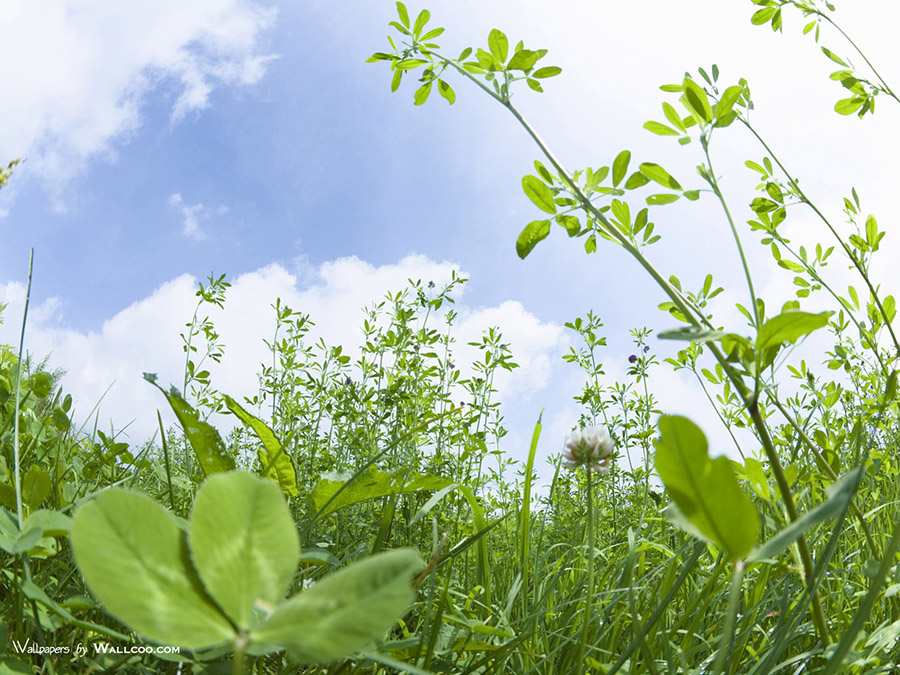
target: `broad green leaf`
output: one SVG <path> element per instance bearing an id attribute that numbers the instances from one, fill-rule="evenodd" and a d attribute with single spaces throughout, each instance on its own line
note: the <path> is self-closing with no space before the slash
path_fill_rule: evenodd
<path id="1" fill-rule="evenodd" d="M 717 545 L 733 560 L 744 557 L 751 551 L 757 539 L 759 522 L 754 506 L 740 488 L 729 460 L 722 455 L 714 460 L 709 457 L 707 441 L 702 431 L 691 420 L 678 416 L 662 416 L 659 421 L 660 437 L 656 442 L 655 466 L 667 490 L 680 510 L 703 537 Z"/>
<path id="2" fill-rule="evenodd" d="M 52 374 L 42 371 L 35 373 L 26 380 L 25 387 L 32 392 L 39 398 L 43 398 L 49 395 L 52 390 L 53 384 Z"/>
<path id="3" fill-rule="evenodd" d="M 766 7 L 758 10 L 751 16 L 751 23 L 754 25 L 765 25 L 773 17 L 776 11 L 776 8 Z"/>
<path id="4" fill-rule="evenodd" d="M 50 477 L 39 465 L 35 464 L 25 473 L 22 479 L 22 501 L 31 509 L 36 509 L 46 498 L 49 494 L 52 488 Z"/>
<path id="5" fill-rule="evenodd" d="M 112 487 L 77 509 L 72 526 L 71 541 L 77 565 L 93 594 L 111 614 L 151 641 L 193 649 L 205 648 L 226 642 L 235 636 L 228 620 L 208 597 L 192 565 L 185 535 L 172 515 L 148 497 Z"/>
<path id="6" fill-rule="evenodd" d="M 440 95 L 447 100 L 450 105 L 451 105 L 455 102 L 456 98 L 455 92 L 451 86 L 446 82 L 444 80 L 438 79 L 438 90 Z"/>
<path id="7" fill-rule="evenodd" d="M 60 511 L 42 509 L 33 512 L 26 518 L 23 524 L 23 531 L 28 531 L 29 529 L 37 527 L 41 529 L 44 537 L 51 537 L 64 536 L 69 534 L 71 526 L 71 518 Z"/>
<path id="8" fill-rule="evenodd" d="M 552 191 L 538 176 L 527 175 L 522 178 L 522 184 L 523 190 L 530 200 L 543 211 L 552 214 L 556 214 L 557 210 Z"/>
<path id="9" fill-rule="evenodd" d="M 578 217 L 571 215 L 560 215 L 556 217 L 557 223 L 566 229 L 568 236 L 573 237 L 578 235 L 580 231 L 580 223 Z"/>
<path id="10" fill-rule="evenodd" d="M 823 503 L 800 517 L 751 553 L 747 558 L 746 562 L 757 562 L 775 557 L 798 539 L 808 530 L 827 519 L 840 515 L 847 508 L 856 488 L 864 468 L 863 466 L 849 472 L 841 477 L 827 488 L 828 498 Z"/>
<path id="11" fill-rule="evenodd" d="M 624 150 L 618 154 L 613 163 L 612 168 L 612 181 L 614 187 L 618 187 L 619 184 L 623 179 L 627 172 L 630 161 L 631 155 L 630 151 Z"/>
<path id="12" fill-rule="evenodd" d="M 756 347 L 758 352 L 772 347 L 776 347 L 786 342 L 793 344 L 800 338 L 805 336 L 826 325 L 833 312 L 829 311 L 815 314 L 796 310 L 789 310 L 766 321 L 759 332 Z"/>
<path id="13" fill-rule="evenodd" d="M 433 82 L 429 81 L 419 87 L 416 91 L 414 95 L 414 105 L 421 105 L 425 103 L 429 97 L 432 87 Z"/>
<path id="14" fill-rule="evenodd" d="M 415 597 L 411 585 L 414 576 L 423 566 L 418 554 L 410 549 L 399 549 L 367 558 L 323 579 L 310 588 L 299 593 L 282 605 L 262 624 L 250 633 L 252 641 L 283 646 L 294 660 L 303 663 L 328 661 L 347 656 L 374 640 L 382 638 L 387 630 L 400 618 Z"/>
<path id="15" fill-rule="evenodd" d="M 655 121 L 648 121 L 642 127 L 655 134 L 663 136 L 675 136 L 679 135 L 679 132 L 667 126 Z"/>
<path id="16" fill-rule="evenodd" d="M 184 400 L 179 392 L 173 387 L 167 392 L 155 382 L 157 376 L 144 372 L 144 378 L 163 393 L 173 410 L 186 435 L 203 471 L 206 476 L 221 472 L 229 471 L 235 468 L 234 460 L 227 452 L 223 442 L 217 430 L 205 421 L 200 420 L 197 412 Z"/>
<path id="17" fill-rule="evenodd" d="M 562 72 L 562 68 L 555 66 L 547 66 L 539 69 L 535 71 L 532 75 L 532 77 L 540 79 L 544 79 L 558 75 Z"/>
<path id="18" fill-rule="evenodd" d="M 650 182 L 649 178 L 639 171 L 636 171 L 629 177 L 624 186 L 625 190 L 632 190 L 643 186 Z"/>
<path id="19" fill-rule="evenodd" d="M 850 115 L 856 112 L 865 104 L 866 100 L 864 97 L 852 97 L 850 98 L 840 100 L 836 103 L 834 108 L 836 112 L 842 115 Z"/>
<path id="20" fill-rule="evenodd" d="M 299 543 L 292 517 L 281 492 L 274 483 L 245 472 L 231 472 L 213 476 L 205 482 L 196 495 L 189 525 L 189 541 L 196 569 L 208 592 L 232 621 L 241 629 L 247 629 L 265 608 L 277 605 L 284 597 L 298 564 Z"/>
<path id="21" fill-rule="evenodd" d="M 540 221 L 533 221 L 526 226 L 520 234 L 516 242 L 516 248 L 518 256 L 523 259 L 529 254 L 538 243 L 549 235 L 550 232 L 551 220 L 542 220 Z"/>
<path id="22" fill-rule="evenodd" d="M 640 172 L 650 179 L 668 188 L 676 190 L 682 190 L 681 186 L 664 168 L 657 164 L 653 163 L 642 163 L 640 166 Z"/>
<path id="23" fill-rule="evenodd" d="M 297 486 L 295 469 L 289 456 L 282 447 L 281 443 L 274 433 L 263 421 L 244 410 L 240 405 L 229 396 L 225 395 L 224 402 L 227 409 L 239 418 L 244 426 L 253 431 L 262 444 L 262 449 L 258 451 L 258 456 L 262 470 L 262 475 L 276 482 L 287 496 L 299 496 L 299 491 Z"/>
<path id="24" fill-rule="evenodd" d="M 438 490 L 452 483 L 449 479 L 436 476 L 413 474 L 407 475 L 384 472 L 371 468 L 356 477 L 349 476 L 344 479 L 324 478 L 317 483 L 311 495 L 314 508 L 324 516 L 350 505 L 364 501 L 391 495 L 428 490 Z"/>
<path id="25" fill-rule="evenodd" d="M 515 53 L 507 65 L 507 70 L 518 70 L 527 71 L 534 67 L 540 56 L 538 52 L 525 49 L 521 49 Z"/>
<path id="26" fill-rule="evenodd" d="M 743 87 L 735 85 L 727 88 L 720 99 L 716 106 L 716 117 L 721 120 L 731 113 L 733 107 L 743 92 Z"/>
<path id="27" fill-rule="evenodd" d="M 695 82 L 689 78 L 685 78 L 684 83 L 684 99 L 690 108 L 697 116 L 701 120 L 707 122 L 711 122 L 713 118 L 712 110 L 706 92 Z"/>
<path id="28" fill-rule="evenodd" d="M 501 31 L 497 29 L 492 29 L 489 34 L 488 43 L 491 53 L 494 57 L 501 65 L 506 61 L 508 54 L 508 40 L 505 34 Z"/>

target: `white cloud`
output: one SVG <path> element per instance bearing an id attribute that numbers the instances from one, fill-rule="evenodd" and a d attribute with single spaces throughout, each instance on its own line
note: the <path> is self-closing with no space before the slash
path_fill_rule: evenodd
<path id="1" fill-rule="evenodd" d="M 199 0 L 191 3 L 174 0 L 146 0 L 124 3 L 108 0 L 88 2 L 10 0 L 0 4 L 0 43 L 16 60 L 0 71 L 0 87 L 4 92 L 4 122 L 0 129 L 0 157 L 28 157 L 22 172 L 34 172 L 51 182 L 67 180 L 95 156 L 111 156 L 117 143 L 126 142 L 142 123 L 141 109 L 148 93 L 164 83 L 177 82 L 177 92 L 171 115 L 173 122 L 208 105 L 210 93 L 218 86 L 249 85 L 261 79 L 268 56 L 259 53 L 259 34 L 274 21 L 275 11 L 246 0 Z"/>
<path id="2" fill-rule="evenodd" d="M 171 419 L 158 392 L 142 380 L 142 371 L 157 372 L 160 384 L 181 386 L 184 361 L 181 337 L 196 305 L 196 280 L 184 274 L 163 284 L 155 292 L 106 320 L 97 332 L 82 333 L 65 327 L 55 300 L 51 299 L 30 309 L 26 346 L 35 356 L 52 355 L 51 365 L 68 369 L 62 386 L 75 398 L 76 414 L 84 417 L 114 381 L 114 386 L 101 405 L 100 422 L 105 429 L 112 419 L 117 429 L 132 422 L 127 432 L 133 442 L 150 436 L 156 428 L 155 410 L 160 409 L 166 419 Z M 351 256 L 312 267 L 300 262 L 295 274 L 275 263 L 233 279 L 224 310 L 213 309 L 211 315 L 227 351 L 220 365 L 211 367 L 215 387 L 238 398 L 257 393 L 256 373 L 268 354 L 263 339 L 271 339 L 275 324 L 272 306 L 279 297 L 282 304 L 309 315 L 316 324 L 307 341 L 311 345 L 321 336 L 328 345 L 343 345 L 346 353 L 356 353 L 362 342 L 362 308 L 381 301 L 386 293 L 406 288 L 409 279 L 435 282 L 440 288 L 459 268 L 450 262 L 434 262 L 421 255 L 409 255 L 398 262 L 377 267 Z M 539 321 L 518 302 L 506 302 L 494 308 L 470 308 L 461 303 L 462 291 L 454 294 L 459 314 L 456 357 L 462 365 L 474 349 L 463 347 L 467 341 L 479 339 L 482 329 L 499 323 L 521 369 L 496 381 L 503 397 L 526 399 L 547 385 L 559 350 L 567 343 L 561 327 Z M 25 293 L 21 283 L 0 284 L 0 302 L 9 302 L 4 325 L 0 325 L 0 343 L 17 343 L 18 327 L 16 319 L 21 313 Z M 222 428 L 228 420 L 215 421 Z"/>
<path id="3" fill-rule="evenodd" d="M 201 221 L 207 221 L 214 215 L 223 215 L 228 212 L 228 207 L 222 206 L 212 209 L 201 203 L 191 205 L 185 204 L 180 193 L 173 193 L 168 200 L 169 206 L 179 211 L 183 219 L 182 233 L 185 237 L 200 241 L 206 239 L 206 233 L 201 227 Z"/>

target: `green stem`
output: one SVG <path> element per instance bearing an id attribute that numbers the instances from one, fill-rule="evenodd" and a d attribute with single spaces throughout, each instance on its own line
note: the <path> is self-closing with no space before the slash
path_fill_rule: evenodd
<path id="1" fill-rule="evenodd" d="M 19 423 L 22 385 L 21 380 L 24 349 L 24 337 L 31 292 L 34 249 L 32 248 L 30 252 L 27 284 L 22 326 L 20 333 L 20 338 L 18 354 L 16 386 L 14 428 L 13 438 L 14 450 L 15 490 L 18 526 L 21 532 L 24 519 L 21 486 L 21 474 L 19 440 Z"/>
<path id="2" fill-rule="evenodd" d="M 594 587 L 594 532 L 593 509 L 592 480 L 592 473 L 591 469 L 586 469 L 587 487 L 586 491 L 587 501 L 587 591 L 580 644 L 576 666 L 580 670 L 576 672 L 585 672 L 585 658 L 592 611 Z"/>
<path id="3" fill-rule="evenodd" d="M 508 101 L 497 95 L 459 65 L 432 52 L 444 61 L 450 63 L 462 74 L 504 105 L 524 128 L 556 170 L 561 179 L 586 210 L 608 234 L 630 253 L 670 298 L 689 323 L 696 327 L 714 328 L 704 314 L 693 311 L 681 293 L 670 284 L 643 255 L 640 250 L 624 237 L 594 205 L 579 187 L 534 129 Z M 751 393 L 717 344 L 707 341 L 706 346 L 712 353 L 740 395 L 745 406 L 751 415 L 792 522 L 797 520 L 798 514 L 787 480 L 765 423 L 759 412 L 756 393 Z M 827 645 L 831 641 L 818 593 L 812 595 L 813 617 L 821 640 Z M 807 584 L 811 583 L 813 570 L 811 558 L 805 537 L 801 536 L 797 542 L 804 568 Z"/>
<path id="4" fill-rule="evenodd" d="M 893 92 L 884 79 L 878 72 L 874 66 L 847 33 L 842 30 L 829 16 L 819 13 L 823 18 L 843 36 L 863 59 L 872 72 L 878 79 L 884 92 L 900 103 L 900 98 Z"/>
<path id="5" fill-rule="evenodd" d="M 736 616 L 741 598 L 742 583 L 744 572 L 744 562 L 739 559 L 734 561 L 734 570 L 729 598 L 728 608 L 717 653 L 712 671 L 714 675 L 718 675 L 723 672 L 730 647 L 732 643 Z"/>

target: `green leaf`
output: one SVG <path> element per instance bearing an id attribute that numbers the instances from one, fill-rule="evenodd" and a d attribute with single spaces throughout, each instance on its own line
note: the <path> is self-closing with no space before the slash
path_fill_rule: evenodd
<path id="1" fill-rule="evenodd" d="M 445 30 L 442 26 L 431 30 L 420 38 L 420 41 L 425 42 L 430 40 L 443 34 Z"/>
<path id="2" fill-rule="evenodd" d="M 632 190 L 644 186 L 651 181 L 640 171 L 636 171 L 629 177 L 624 186 L 625 190 Z"/>
<path id="3" fill-rule="evenodd" d="M 455 102 L 456 98 L 455 92 L 449 84 L 443 80 L 438 79 L 438 90 L 440 95 L 447 100 L 450 105 L 451 105 Z"/>
<path id="4" fill-rule="evenodd" d="M 35 527 L 40 528 L 44 537 L 55 537 L 68 535 L 70 531 L 72 519 L 60 511 L 41 509 L 33 512 L 26 518 L 23 524 L 23 531 L 26 532 Z"/>
<path id="5" fill-rule="evenodd" d="M 655 121 L 648 121 L 643 126 L 643 128 L 657 135 L 666 136 L 679 135 L 679 132 L 667 126 Z"/>
<path id="6" fill-rule="evenodd" d="M 396 5 L 398 15 L 404 27 L 409 28 L 410 23 L 407 9 L 405 5 L 401 2 L 397 2 Z"/>
<path id="7" fill-rule="evenodd" d="M 551 220 L 542 220 L 540 221 L 533 221 L 524 228 L 517 239 L 516 244 L 517 255 L 523 260 L 529 254 L 538 243 L 549 235 L 550 232 Z"/>
<path id="8" fill-rule="evenodd" d="M 244 471 L 215 475 L 206 481 L 196 495 L 189 525 L 189 541 L 196 569 L 207 590 L 227 616 L 241 629 L 248 629 L 259 614 L 282 600 L 296 571 L 300 549 L 294 522 L 281 492 L 275 484 Z"/>
<path id="9" fill-rule="evenodd" d="M 417 59 L 409 58 L 397 62 L 396 67 L 400 70 L 411 70 L 426 64 L 428 61 L 421 59 Z"/>
<path id="10" fill-rule="evenodd" d="M 714 460 L 709 457 L 707 441 L 702 431 L 691 420 L 678 416 L 662 416 L 659 421 L 661 437 L 656 442 L 655 466 L 667 490 L 680 510 L 702 536 L 722 549 L 733 560 L 742 558 L 751 551 L 757 539 L 759 527 L 759 519 L 753 504 L 740 488 L 729 460 L 722 455 Z"/>
<path id="11" fill-rule="evenodd" d="M 282 605 L 261 625 L 251 633 L 251 639 L 265 644 L 276 644 L 285 647 L 292 658 L 301 663 L 328 661 L 349 655 L 385 633 L 407 609 L 414 597 L 411 585 L 413 575 L 423 567 L 418 554 L 410 549 L 400 549 L 367 558 L 321 580 L 311 588 L 296 595 Z"/>
<path id="12" fill-rule="evenodd" d="M 25 474 L 22 479 L 22 501 L 31 509 L 36 509 L 46 498 L 49 494 L 52 488 L 50 477 L 39 465 L 33 464 Z"/>
<path id="13" fill-rule="evenodd" d="M 357 476 L 343 479 L 324 478 L 317 483 L 310 496 L 314 507 L 323 517 L 342 508 L 367 500 L 398 494 L 415 492 L 425 490 L 438 490 L 452 483 L 449 479 L 436 476 L 413 474 L 406 475 L 383 472 L 371 467 Z"/>
<path id="14" fill-rule="evenodd" d="M 534 204 L 543 211 L 550 214 L 555 214 L 557 210 L 552 191 L 541 179 L 536 176 L 530 175 L 525 175 L 522 180 L 523 191 Z"/>
<path id="15" fill-rule="evenodd" d="M 501 31 L 497 29 L 492 29 L 489 34 L 488 45 L 493 56 L 501 65 L 506 61 L 508 53 L 508 40 L 505 34 Z"/>
<path id="16" fill-rule="evenodd" d="M 629 150 L 623 150 L 618 154 L 613 163 L 612 170 L 612 178 L 613 186 L 617 187 L 627 173 L 628 167 L 630 162 L 631 154 Z"/>
<path id="17" fill-rule="evenodd" d="M 207 648 L 231 640 L 235 634 L 228 620 L 208 597 L 191 563 L 185 535 L 172 515 L 148 497 L 112 487 L 77 509 L 72 526 L 71 541 L 77 565 L 92 592 L 111 614 L 151 641 L 193 649 Z"/>
<path id="18" fill-rule="evenodd" d="M 695 82 L 689 78 L 685 78 L 684 83 L 684 99 L 689 107 L 699 120 L 710 122 L 713 120 L 713 113 L 706 92 Z"/>
<path id="19" fill-rule="evenodd" d="M 430 94 L 432 87 L 433 82 L 429 81 L 424 84 L 418 88 L 414 95 L 414 105 L 420 105 L 424 104 L 427 100 Z"/>
<path id="20" fill-rule="evenodd" d="M 777 9 L 769 7 L 768 7 L 755 11 L 751 18 L 751 23 L 754 25 L 765 25 L 774 15 Z"/>
<path id="21" fill-rule="evenodd" d="M 850 68 L 850 65 L 827 48 L 823 46 L 820 47 L 822 51 L 828 58 L 842 66 L 846 68 Z"/>
<path id="22" fill-rule="evenodd" d="M 760 330 L 757 340 L 756 349 L 760 352 L 771 347 L 776 347 L 786 342 L 793 344 L 800 338 L 805 336 L 826 325 L 833 312 L 828 311 L 815 314 L 796 310 L 789 310 L 766 321 Z"/>
<path id="23" fill-rule="evenodd" d="M 527 71 L 534 67 L 540 56 L 538 52 L 526 49 L 521 49 L 515 53 L 507 65 L 507 70 L 518 70 Z"/>
<path id="24" fill-rule="evenodd" d="M 720 338 L 724 333 L 695 326 L 686 326 L 662 331 L 656 336 L 660 339 L 679 340 L 684 340 L 697 343 L 701 343 Z"/>
<path id="25" fill-rule="evenodd" d="M 642 163 L 640 166 L 640 172 L 650 179 L 668 188 L 676 190 L 682 190 L 681 186 L 664 168 L 657 164 L 651 163 Z"/>
<path id="26" fill-rule="evenodd" d="M 675 202 L 679 199 L 679 195 L 669 193 L 667 194 L 656 194 L 648 196 L 646 199 L 647 205 L 663 205 Z"/>
<path id="27" fill-rule="evenodd" d="M 715 113 L 717 118 L 721 121 L 732 112 L 732 108 L 740 97 L 743 91 L 743 87 L 735 85 L 727 88 L 717 104 Z"/>
<path id="28" fill-rule="evenodd" d="M 155 382 L 156 376 L 148 373 L 144 373 L 144 379 L 160 390 L 167 399 L 183 429 L 205 475 L 233 470 L 235 467 L 234 460 L 227 452 L 223 442 L 217 430 L 205 421 L 200 420 L 198 414 L 182 397 L 174 387 L 167 392 Z"/>
<path id="29" fill-rule="evenodd" d="M 556 217 L 556 222 L 566 230 L 569 237 L 577 236 L 580 232 L 580 223 L 578 217 L 571 215 L 560 215 Z"/>
<path id="30" fill-rule="evenodd" d="M 225 394 L 224 401 L 226 408 L 240 420 L 244 426 L 252 431 L 262 443 L 262 449 L 258 450 L 258 456 L 262 470 L 262 475 L 276 482 L 287 496 L 299 496 L 299 491 L 297 486 L 295 469 L 290 457 L 283 448 L 281 443 L 274 433 L 263 421 L 244 410 L 240 405 L 229 396 Z"/>
<path id="31" fill-rule="evenodd" d="M 850 98 L 840 100 L 836 103 L 834 108 L 836 112 L 842 115 L 850 115 L 854 113 L 865 104 L 867 98 L 861 97 L 852 97 Z"/>
<path id="32" fill-rule="evenodd" d="M 828 498 L 820 505 L 799 517 L 754 551 L 747 558 L 747 562 L 757 562 L 774 558 L 796 541 L 808 530 L 826 520 L 837 516 L 844 512 L 857 488 L 864 466 L 849 472 L 841 477 L 827 488 Z"/>
<path id="33" fill-rule="evenodd" d="M 418 15 L 413 28 L 413 34 L 417 36 L 427 23 L 430 17 L 430 12 L 426 9 L 422 9 Z"/>
<path id="34" fill-rule="evenodd" d="M 559 75 L 562 71 L 561 67 L 551 66 L 547 66 L 539 69 L 535 71 L 532 75 L 532 77 L 540 79 L 544 79 L 552 77 Z"/>
<path id="35" fill-rule="evenodd" d="M 675 109 L 671 104 L 664 102 L 662 105 L 665 116 L 668 121 L 679 130 L 683 132 L 686 131 L 686 127 Z"/>

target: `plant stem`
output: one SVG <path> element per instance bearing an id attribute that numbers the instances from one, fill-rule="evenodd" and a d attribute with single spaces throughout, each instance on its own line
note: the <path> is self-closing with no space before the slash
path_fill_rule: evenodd
<path id="1" fill-rule="evenodd" d="M 32 248 L 30 252 L 27 284 L 18 354 L 15 402 L 14 430 L 13 434 L 14 450 L 15 486 L 18 525 L 21 532 L 24 522 L 21 486 L 21 474 L 19 440 L 19 424 L 22 383 L 21 383 L 24 346 L 24 337 L 31 291 L 34 249 Z"/>
<path id="2" fill-rule="evenodd" d="M 734 561 L 734 569 L 729 597 L 728 608 L 717 653 L 712 671 L 714 675 L 719 675 L 723 670 L 732 642 L 736 616 L 741 597 L 742 581 L 744 573 L 744 562 L 739 559 Z"/>
<path id="3" fill-rule="evenodd" d="M 594 577 L 593 573 L 594 569 L 594 532 L 593 509 L 592 480 L 592 470 L 586 469 L 587 522 L 587 591 L 580 644 L 576 666 L 580 672 L 585 672 L 585 658 L 589 628 L 592 613 Z"/>

